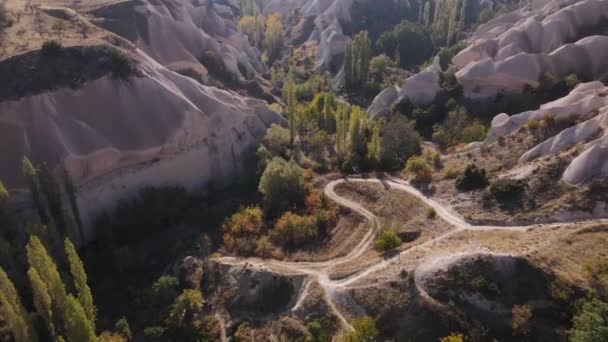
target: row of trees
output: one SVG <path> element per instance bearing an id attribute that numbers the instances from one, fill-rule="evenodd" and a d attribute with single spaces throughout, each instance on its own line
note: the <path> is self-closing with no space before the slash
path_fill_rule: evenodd
<path id="1" fill-rule="evenodd" d="M 281 15 L 278 13 L 274 13 L 266 17 L 258 13 L 254 15 L 245 15 L 240 18 L 239 22 L 239 26 L 242 32 L 248 36 L 251 45 L 261 50 L 264 49 L 268 61 L 268 65 L 272 66 L 282 55 L 282 49 L 284 48 L 285 34 Z"/>
<path id="2" fill-rule="evenodd" d="M 19 342 L 29 342 L 41 340 L 76 342 L 94 342 L 98 340 L 95 331 L 95 318 L 96 313 L 90 288 L 87 283 L 87 277 L 83 264 L 69 239 L 65 239 L 65 253 L 69 267 L 72 283 L 72 288 L 76 289 L 76 294 L 69 293 L 56 264 L 39 238 L 32 236 L 26 247 L 29 268 L 27 274 L 33 298 L 35 313 L 31 316 L 25 308 L 15 287 L 4 270 L 0 267 L 0 316 L 4 318 L 7 327 L 14 341 Z M 122 337 L 106 332 L 105 337 Z"/>
<path id="3" fill-rule="evenodd" d="M 367 31 L 362 31 L 356 35 L 353 39 L 346 44 L 344 62 L 344 67 L 345 87 L 347 91 L 352 91 L 359 90 L 368 81 L 369 67 L 371 56 L 371 40 L 369 39 Z"/>

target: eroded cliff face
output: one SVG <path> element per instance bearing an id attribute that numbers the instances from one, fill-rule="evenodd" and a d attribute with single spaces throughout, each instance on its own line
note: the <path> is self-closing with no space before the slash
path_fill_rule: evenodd
<path id="1" fill-rule="evenodd" d="M 0 177 L 11 189 L 25 188 L 25 182 L 21 173 L 21 159 L 26 155 L 36 164 L 47 163 L 52 166 L 64 165 L 77 187 L 77 199 L 85 231 L 85 239 L 91 239 L 95 233 L 89 228 L 98 215 L 113 208 L 120 200 L 131 196 L 144 187 L 182 186 L 189 190 L 203 189 L 210 184 L 219 186 L 237 182 L 250 175 L 252 170 L 244 168 L 254 160 L 256 147 L 270 124 L 283 122 L 282 117 L 269 109 L 265 101 L 244 96 L 234 91 L 203 84 L 205 80 L 184 76 L 177 72 L 184 66 L 205 72 L 205 67 L 194 55 L 208 51 L 224 63 L 226 71 L 238 78 L 246 78 L 241 72 L 254 74 L 263 69 L 255 52 L 248 48 L 247 40 L 234 30 L 234 17 L 220 17 L 215 9 L 199 8 L 173 1 L 128 1 L 94 9 L 92 13 L 122 13 L 115 8 L 123 6 L 135 11 L 134 17 L 117 15 L 110 23 L 115 27 L 127 27 L 127 33 L 135 25 L 133 36 L 126 36 L 134 43 L 113 47 L 136 62 L 137 72 L 123 78 L 110 74 L 98 74 L 72 86 L 52 87 L 48 90 L 15 97 L 0 102 L 0 135 L 2 139 L 2 165 Z M 112 38 L 86 44 L 110 44 Z M 69 43 L 78 52 L 78 43 L 73 41 Z M 101 62 L 93 59 L 92 64 Z"/>
<path id="2" fill-rule="evenodd" d="M 500 16 L 479 27 L 469 40 L 469 46 L 451 60 L 459 70 L 456 75 L 458 82 L 463 86 L 466 97 L 491 97 L 500 92 L 521 92 L 526 86 L 537 87 L 545 72 L 559 78 L 573 72 L 585 78 L 595 79 L 603 76 L 608 70 L 604 61 L 608 53 L 608 37 L 604 36 L 608 15 L 608 3 L 600 0 L 570 0 L 566 1 L 553 1 L 546 4 L 535 2 L 517 11 Z"/>

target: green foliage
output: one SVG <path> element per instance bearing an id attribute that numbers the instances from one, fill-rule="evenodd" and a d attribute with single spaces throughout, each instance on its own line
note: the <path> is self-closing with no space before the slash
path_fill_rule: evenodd
<path id="1" fill-rule="evenodd" d="M 459 176 L 456 180 L 456 188 L 461 191 L 468 191 L 483 188 L 487 186 L 488 182 L 485 169 L 479 168 L 474 164 L 468 165 L 463 174 Z"/>
<path id="2" fill-rule="evenodd" d="M 461 51 L 467 46 L 465 42 L 461 42 L 449 47 L 442 47 L 439 51 L 437 55 L 439 56 L 441 68 L 444 70 L 448 69 L 452 59 Z"/>
<path id="3" fill-rule="evenodd" d="M 52 310 L 54 319 L 63 319 L 64 324 L 66 324 L 67 313 L 66 309 L 67 295 L 66 290 L 55 263 L 50 256 L 40 240 L 36 236 L 32 236 L 26 247 L 28 261 L 31 268 L 35 269 L 46 286 L 52 302 Z M 78 302 L 78 307 L 82 308 Z"/>
<path id="4" fill-rule="evenodd" d="M 326 342 L 331 341 L 326 332 L 327 328 L 324 325 L 325 321 L 317 319 L 309 322 L 306 325 L 307 330 L 311 333 L 311 337 L 305 341 L 308 342 Z"/>
<path id="5" fill-rule="evenodd" d="M 15 342 L 25 342 L 36 341 L 37 337 L 27 312 L 21 301 L 16 289 L 4 270 L 0 266 L 0 317 L 4 320 L 4 324 L 8 329 L 10 331 Z"/>
<path id="6" fill-rule="evenodd" d="M 514 305 L 512 309 L 512 327 L 514 334 L 519 335 L 527 335 L 530 330 L 530 321 L 532 318 L 532 310 L 530 305 Z"/>
<path id="7" fill-rule="evenodd" d="M 178 294 L 178 290 L 179 282 L 177 278 L 173 276 L 163 275 L 158 278 L 152 285 L 152 291 L 156 299 L 162 304 L 168 303 L 173 301 Z"/>
<path id="8" fill-rule="evenodd" d="M 202 309 L 203 303 L 202 293 L 200 291 L 191 289 L 186 289 L 175 300 L 170 311 L 170 320 L 177 326 L 182 326 L 191 322 L 195 314 L 199 314 Z"/>
<path id="9" fill-rule="evenodd" d="M 574 295 L 574 291 L 570 285 L 563 279 L 558 277 L 553 280 L 549 285 L 549 292 L 552 298 L 561 302 L 568 303 L 573 295 Z"/>
<path id="10" fill-rule="evenodd" d="M 266 24 L 266 29 L 264 37 L 264 47 L 265 45 L 268 61 L 268 65 L 272 66 L 275 61 L 282 55 L 282 51 L 284 42 L 284 30 L 280 14 L 273 14 L 268 17 Z"/>
<path id="11" fill-rule="evenodd" d="M 383 82 L 385 74 L 392 61 L 384 54 L 382 54 L 371 58 L 370 63 L 370 76 L 377 82 Z"/>
<path id="12" fill-rule="evenodd" d="M 9 194 L 4 185 L 1 180 L 0 182 L 0 204 L 4 205 L 9 199 Z"/>
<path id="13" fill-rule="evenodd" d="M 607 341 L 608 333 L 608 304 L 597 299 L 593 299 L 584 303 L 572 320 L 573 326 L 568 332 L 570 342 L 603 342 Z"/>
<path id="14" fill-rule="evenodd" d="M 387 230 L 380 233 L 376 240 L 375 244 L 377 249 L 384 252 L 392 250 L 399 247 L 401 244 L 401 240 L 394 231 Z"/>
<path id="15" fill-rule="evenodd" d="M 287 105 L 287 119 L 289 127 L 289 143 L 290 147 L 293 147 L 295 137 L 296 119 L 297 102 L 296 91 L 296 86 L 294 81 L 292 77 L 290 76 L 287 84 L 284 90 L 283 96 L 285 101 Z"/>
<path id="16" fill-rule="evenodd" d="M 385 54 L 389 56 L 398 56 L 398 65 L 404 68 L 411 68 L 423 63 L 434 55 L 435 49 L 428 30 L 424 26 L 406 21 L 403 21 L 391 30 L 385 32 L 380 36 L 376 42 L 376 47 Z"/>
<path id="17" fill-rule="evenodd" d="M 380 123 L 377 122 L 373 124 L 371 136 L 367 145 L 367 158 L 369 162 L 371 167 L 376 167 L 380 164 L 382 156 L 382 141 L 380 135 Z"/>
<path id="18" fill-rule="evenodd" d="M 276 216 L 287 210 L 295 208 L 303 204 L 307 191 L 304 180 L 302 169 L 293 161 L 288 162 L 281 158 L 275 157 L 268 165 L 261 177 L 258 189 L 264 197 L 264 209 L 265 213 L 272 217 Z"/>
<path id="19" fill-rule="evenodd" d="M 122 336 L 129 340 L 132 339 L 132 334 L 129 323 L 125 317 L 120 318 L 115 324 L 115 332 Z"/>
<path id="20" fill-rule="evenodd" d="M 433 208 L 429 208 L 427 211 L 427 218 L 430 219 L 435 219 L 437 217 L 437 213 L 435 209 Z"/>
<path id="21" fill-rule="evenodd" d="M 71 274 L 73 278 L 76 291 L 78 295 L 78 299 L 86 314 L 88 319 L 92 322 L 95 322 L 95 308 L 93 302 L 93 297 L 90 289 L 87 283 L 87 275 L 85 271 L 83 263 L 78 255 L 74 246 L 69 239 L 66 238 L 65 243 L 65 250 L 68 261 Z"/>
<path id="22" fill-rule="evenodd" d="M 65 308 L 66 306 L 65 324 L 66 342 L 96 342 L 95 328 L 93 324 L 86 316 L 86 314 L 79 302 L 75 297 L 69 294 L 66 298 Z"/>
<path id="23" fill-rule="evenodd" d="M 346 341 L 351 342 L 361 342 L 376 341 L 379 334 L 374 319 L 368 316 L 366 316 L 354 320 L 352 326 L 353 324 L 354 331 L 350 332 L 346 337 Z"/>
<path id="24" fill-rule="evenodd" d="M 512 200 L 518 198 L 522 194 L 525 189 L 525 184 L 521 180 L 509 179 L 500 179 L 493 182 L 490 187 L 491 192 L 497 200 L 501 201 L 505 201 Z"/>
<path id="25" fill-rule="evenodd" d="M 406 161 L 414 155 L 418 155 L 421 151 L 421 144 L 422 140 L 419 134 L 414 128 L 410 121 L 403 116 L 399 115 L 390 119 L 382 128 L 382 148 L 381 157 L 383 167 L 388 170 L 401 170 L 404 166 Z"/>
<path id="26" fill-rule="evenodd" d="M 273 124 L 267 130 L 263 140 L 263 144 L 273 157 L 276 156 L 287 156 L 290 145 L 290 130 L 287 129 L 279 125 Z"/>
<path id="27" fill-rule="evenodd" d="M 435 9 L 433 21 L 431 27 L 433 40 L 437 46 L 449 46 L 460 40 L 460 34 L 464 31 L 467 20 L 466 16 L 467 12 L 467 0 L 444 0 L 435 2 Z"/>
<path id="28" fill-rule="evenodd" d="M 46 209 L 46 205 L 43 200 L 42 196 L 39 182 L 38 177 L 38 171 L 34 167 L 30 160 L 25 156 L 22 163 L 23 172 L 27 179 L 29 188 L 31 193 L 34 204 L 38 212 L 40 218 L 42 224 L 49 224 L 49 218 Z"/>
<path id="29" fill-rule="evenodd" d="M 30 268 L 27 273 L 32 291 L 34 306 L 38 314 L 42 319 L 50 336 L 54 336 L 55 332 L 55 329 L 53 321 L 52 301 L 48 287 L 40 277 L 36 269 Z"/>
<path id="30" fill-rule="evenodd" d="M 347 91 L 355 91 L 360 89 L 366 83 L 368 79 L 370 59 L 371 57 L 371 42 L 366 31 L 362 31 L 355 36 L 351 41 L 347 43 L 345 51 L 344 65 L 345 79 L 345 86 Z"/>
<path id="31" fill-rule="evenodd" d="M 440 342 L 465 342 L 466 340 L 465 336 L 463 334 L 459 333 L 451 333 L 451 334 L 447 336 L 440 339 Z"/>
<path id="32" fill-rule="evenodd" d="M 275 224 L 273 232 L 273 237 L 279 244 L 293 246 L 298 246 L 315 240 L 319 234 L 319 229 L 316 218 L 313 216 L 303 216 L 289 212 L 285 212 Z"/>
<path id="33" fill-rule="evenodd" d="M 248 36 L 250 44 L 255 47 L 260 47 L 262 43 L 265 30 L 265 26 L 266 22 L 264 17 L 260 15 L 248 15 L 240 18 L 238 25 L 241 30 L 244 34 Z"/>
<path id="34" fill-rule="evenodd" d="M 423 156 L 415 156 L 417 157 L 412 157 L 408 159 L 404 172 L 413 176 L 414 181 L 418 182 L 429 183 L 432 179 L 432 168 L 428 164 L 426 160 Z"/>
<path id="35" fill-rule="evenodd" d="M 253 254 L 255 246 L 252 243 L 262 234 L 262 210 L 258 207 L 245 207 L 225 220 L 222 226 L 223 240 L 224 244 L 229 251 L 237 252 L 242 255 L 249 255 Z"/>
<path id="36" fill-rule="evenodd" d="M 465 127 L 462 132 L 461 137 L 461 141 L 464 143 L 469 143 L 479 141 L 483 141 L 486 139 L 488 132 L 488 128 L 479 121 L 474 121 Z"/>
<path id="37" fill-rule="evenodd" d="M 447 108 L 449 111 L 447 116 L 441 124 L 437 124 L 433 126 L 433 131 L 432 140 L 436 143 L 443 149 L 462 143 L 468 143 L 476 141 L 481 141 L 485 140 L 488 131 L 487 127 L 477 120 L 473 120 L 469 117 L 465 108 L 448 101 Z"/>
<path id="38" fill-rule="evenodd" d="M 575 88 L 581 82 L 578 77 L 577 74 L 573 73 L 568 75 L 564 78 L 564 81 L 567 87 L 571 89 Z"/>

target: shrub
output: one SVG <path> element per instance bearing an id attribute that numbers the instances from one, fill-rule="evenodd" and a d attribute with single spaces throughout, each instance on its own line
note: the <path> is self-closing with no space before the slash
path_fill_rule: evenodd
<path id="1" fill-rule="evenodd" d="M 463 174 L 458 177 L 456 181 L 456 188 L 461 191 L 468 191 L 476 189 L 483 188 L 487 186 L 488 182 L 485 169 L 480 169 L 474 164 L 468 165 Z"/>
<path id="2" fill-rule="evenodd" d="M 425 158 L 421 156 L 416 157 L 412 157 L 407 161 L 406 165 L 405 172 L 414 176 L 414 180 L 417 182 L 430 182 L 432 179 L 432 171 L 431 167 L 427 163 Z"/>
<path id="3" fill-rule="evenodd" d="M 162 304 L 167 304 L 171 302 L 178 294 L 178 290 L 179 282 L 177 278 L 172 276 L 167 276 L 165 275 L 160 277 L 153 283 L 152 287 L 152 291 L 155 295 L 155 299 L 159 301 Z"/>
<path id="4" fill-rule="evenodd" d="M 578 78 L 577 74 L 573 73 L 571 74 L 570 74 L 564 78 L 564 81 L 567 87 L 571 89 L 575 88 L 580 82 L 579 78 Z"/>
<path id="5" fill-rule="evenodd" d="M 49 40 L 44 42 L 41 49 L 41 53 L 42 57 L 47 58 L 53 58 L 58 57 L 61 55 L 63 47 L 62 47 L 61 43 L 56 40 Z"/>
<path id="6" fill-rule="evenodd" d="M 398 170 L 404 167 L 405 162 L 411 157 L 420 153 L 422 140 L 418 132 L 417 133 L 410 121 L 400 115 L 387 122 L 382 128 L 382 144 L 381 157 L 384 168 L 391 170 Z"/>
<path id="7" fill-rule="evenodd" d="M 566 281 L 561 278 L 556 278 L 550 283 L 549 287 L 549 291 L 553 299 L 566 303 L 570 300 L 571 296 L 574 294 L 574 290 L 571 287 Z"/>
<path id="8" fill-rule="evenodd" d="M 274 227 L 274 237 L 277 241 L 279 243 L 283 245 L 298 246 L 315 240 L 319 234 L 317 222 L 314 216 L 301 216 L 288 211 L 277 221 Z"/>
<path id="9" fill-rule="evenodd" d="M 244 255 L 251 255 L 256 246 L 249 246 L 247 242 L 255 243 L 255 240 L 261 235 L 262 223 L 262 210 L 258 207 L 248 207 L 244 208 L 239 209 L 241 210 L 225 220 L 222 226 L 223 239 L 225 247 L 229 250 Z"/>
<path id="10" fill-rule="evenodd" d="M 126 79 L 133 75 L 137 73 L 137 66 L 134 60 L 130 58 L 127 54 L 120 49 L 108 46 L 104 48 L 108 58 L 108 65 L 113 77 L 117 79 Z"/>
<path id="11" fill-rule="evenodd" d="M 443 177 L 445 179 L 455 179 L 459 176 L 459 172 L 457 167 L 453 164 L 449 164 L 451 165 L 446 166 L 444 170 Z"/>
<path id="12" fill-rule="evenodd" d="M 377 82 L 382 82 L 384 78 L 384 75 L 388 68 L 391 62 L 389 58 L 385 54 L 381 54 L 372 58 L 370 61 L 370 76 Z"/>
<path id="13" fill-rule="evenodd" d="M 447 336 L 440 339 L 440 342 L 464 342 L 466 339 L 464 335 L 459 333 L 451 333 L 451 334 Z"/>
<path id="14" fill-rule="evenodd" d="M 597 299 L 593 299 L 584 303 L 573 318 L 573 324 L 572 329 L 568 331 L 569 339 L 572 342 L 605 342 L 608 335 L 608 304 Z"/>
<path id="15" fill-rule="evenodd" d="M 379 334 L 379 332 L 376 326 L 374 319 L 368 316 L 366 316 L 353 320 L 353 326 L 354 330 L 347 335 L 346 342 L 358 342 L 375 341 Z"/>
<path id="16" fill-rule="evenodd" d="M 437 213 L 435 209 L 433 208 L 429 208 L 427 211 L 427 218 L 430 219 L 435 219 L 437 217 Z"/>
<path id="17" fill-rule="evenodd" d="M 288 129 L 276 124 L 272 124 L 270 128 L 268 128 L 264 137 L 263 142 L 264 145 L 273 157 L 276 156 L 287 156 L 287 151 L 289 150 L 290 142 L 290 133 Z"/>
<path id="18" fill-rule="evenodd" d="M 261 177 L 258 189 L 264 197 L 264 210 L 266 214 L 275 217 L 285 211 L 302 205 L 308 192 L 306 187 L 302 170 L 294 161 L 288 162 L 281 158 L 275 157 L 268 165 Z"/>
<path id="19" fill-rule="evenodd" d="M 514 305 L 512 309 L 512 327 L 514 334 L 519 335 L 528 335 L 530 327 L 529 324 L 532 317 L 532 311 L 530 305 Z"/>
<path id="20" fill-rule="evenodd" d="M 462 142 L 467 143 L 478 141 L 483 141 L 486 139 L 488 131 L 487 127 L 482 124 L 482 123 L 478 121 L 474 121 L 474 122 L 465 127 L 462 133 L 461 138 Z"/>
<path id="21" fill-rule="evenodd" d="M 389 251 L 398 247 L 401 245 L 401 240 L 394 231 L 382 231 L 376 240 L 376 248 L 381 251 Z"/>
<path id="22" fill-rule="evenodd" d="M 507 179 L 500 179 L 495 181 L 491 185 L 490 190 L 491 192 L 497 200 L 502 201 L 512 200 L 515 199 L 521 195 L 525 188 L 524 184 L 521 180 Z"/>

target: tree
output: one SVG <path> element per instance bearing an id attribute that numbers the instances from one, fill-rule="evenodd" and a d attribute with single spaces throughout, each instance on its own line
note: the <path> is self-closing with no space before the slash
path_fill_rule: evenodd
<path id="1" fill-rule="evenodd" d="M 172 302 L 178 294 L 178 290 L 179 282 L 177 278 L 173 276 L 163 275 L 158 278 L 152 285 L 152 291 L 156 299 L 160 301 L 161 304 L 168 304 Z"/>
<path id="2" fill-rule="evenodd" d="M 432 181 L 432 170 L 423 156 L 418 156 L 416 157 L 412 157 L 406 162 L 405 172 L 413 176 L 414 181 L 419 182 L 426 183 Z"/>
<path id="3" fill-rule="evenodd" d="M 383 82 L 384 76 L 390 64 L 390 60 L 385 54 L 381 54 L 372 58 L 370 62 L 370 74 L 373 79 L 378 82 Z"/>
<path id="4" fill-rule="evenodd" d="M 287 129 L 279 125 L 273 124 L 268 128 L 264 137 L 263 142 L 264 145 L 271 154 L 273 156 L 287 156 L 287 151 L 290 146 L 291 137 L 290 136 L 290 130 Z"/>
<path id="5" fill-rule="evenodd" d="M 372 317 L 366 316 L 354 320 L 353 325 L 354 331 L 350 332 L 347 336 L 346 340 L 349 342 L 360 342 L 375 341 L 379 334 L 374 321 Z"/>
<path id="6" fill-rule="evenodd" d="M 32 199 L 37 209 L 41 222 L 45 225 L 49 223 L 49 219 L 44 201 L 43 201 L 39 183 L 37 171 L 34 167 L 30 160 L 25 156 L 22 162 L 22 167 L 24 175 L 26 176 L 32 197 Z"/>
<path id="7" fill-rule="evenodd" d="M 373 167 L 377 167 L 380 163 L 382 155 L 382 140 L 380 136 L 381 126 L 380 122 L 376 122 L 372 124 L 372 130 L 371 137 L 367 145 L 367 157 L 369 164 Z"/>
<path id="8" fill-rule="evenodd" d="M 55 329 L 53 321 L 52 302 L 48 287 L 40 277 L 36 269 L 30 267 L 27 273 L 32 290 L 34 306 L 39 316 L 41 317 L 45 324 L 50 337 L 55 335 Z"/>
<path id="9" fill-rule="evenodd" d="M 428 30 L 424 26 L 406 21 L 402 21 L 391 30 L 386 31 L 380 36 L 376 42 L 377 48 L 385 54 L 389 56 L 399 55 L 398 65 L 404 68 L 410 68 L 422 64 L 434 54 L 435 48 Z"/>
<path id="10" fill-rule="evenodd" d="M 376 248 L 379 250 L 384 252 L 392 250 L 400 246 L 401 244 L 401 240 L 395 232 L 386 230 L 380 233 L 376 240 Z"/>
<path id="11" fill-rule="evenodd" d="M 280 13 L 274 13 L 269 16 L 266 25 L 266 29 L 264 39 L 264 47 L 265 45 L 268 60 L 268 64 L 271 66 L 281 56 L 282 52 L 284 37 L 284 31 Z"/>
<path id="12" fill-rule="evenodd" d="M 66 301 L 65 305 L 66 309 L 65 324 L 66 342 L 96 342 L 95 328 L 92 322 L 88 319 L 84 310 L 77 299 L 70 294 L 66 297 Z"/>
<path id="13" fill-rule="evenodd" d="M 74 246 L 69 239 L 65 238 L 65 251 L 76 290 L 78 295 L 78 299 L 86 314 L 88 319 L 92 322 L 95 322 L 95 308 L 93 302 L 93 297 L 90 289 L 87 283 L 87 275 L 85 271 L 84 266 Z"/>
<path id="14" fill-rule="evenodd" d="M 608 334 L 608 304 L 597 299 L 593 299 L 585 302 L 578 311 L 572 320 L 573 326 L 568 332 L 570 342 L 606 342 Z"/>
<path id="15" fill-rule="evenodd" d="M 488 182 L 485 169 L 479 168 L 474 164 L 468 165 L 463 174 L 459 176 L 456 180 L 456 188 L 461 191 L 470 191 L 476 189 L 483 188 L 487 186 Z"/>
<path id="16" fill-rule="evenodd" d="M 65 21 L 57 19 L 54 23 L 53 22 L 52 28 L 55 32 L 59 40 L 61 40 L 61 36 L 66 27 Z"/>
<path id="17" fill-rule="evenodd" d="M 390 119 L 382 128 L 382 163 L 384 167 L 389 170 L 399 170 L 403 168 L 408 159 L 415 155 L 420 154 L 421 150 L 421 144 L 422 140 L 419 133 L 415 130 L 411 122 L 401 114 Z"/>
<path id="18" fill-rule="evenodd" d="M 347 126 L 349 119 L 348 107 L 344 104 L 340 103 L 338 106 L 336 113 L 336 149 L 339 163 L 341 164 L 346 153 Z"/>
<path id="19" fill-rule="evenodd" d="M 5 324 L 9 331 L 10 331 L 15 342 L 25 342 L 36 341 L 37 337 L 27 312 L 25 308 L 22 304 L 18 293 L 12 282 L 4 270 L 0 266 L 0 316 L 5 320 Z"/>
<path id="20" fill-rule="evenodd" d="M 63 205 L 61 195 L 61 189 L 53 170 L 44 162 L 39 169 L 38 176 L 41 190 L 47 203 L 52 217 L 57 227 L 65 234 L 66 226 L 66 220 L 64 214 Z"/>
<path id="21" fill-rule="evenodd" d="M 353 106 L 349 118 L 347 145 L 347 160 L 350 165 L 354 167 L 361 167 L 367 156 L 367 148 L 365 132 L 367 121 L 364 113 L 359 106 Z"/>
<path id="22" fill-rule="evenodd" d="M 451 334 L 447 336 L 440 339 L 440 342 L 464 342 L 466 339 L 464 335 L 459 333 L 451 333 Z"/>
<path id="23" fill-rule="evenodd" d="M 39 274 L 40 278 L 47 287 L 51 299 L 54 319 L 64 319 L 64 324 L 66 316 L 66 307 L 67 295 L 66 290 L 55 263 L 49 255 L 46 249 L 38 237 L 32 236 L 26 246 L 27 256 L 31 269 L 32 267 Z"/>
<path id="24" fill-rule="evenodd" d="M 241 241 L 251 241 L 259 238 L 262 233 L 262 210 L 258 207 L 246 207 L 240 209 L 238 212 L 226 219 L 222 225 L 223 240 L 224 244 L 229 251 L 234 251 L 244 255 L 253 254 L 254 250 L 243 250 L 239 247 L 244 245 Z"/>
<path id="25" fill-rule="evenodd" d="M 261 177 L 258 189 L 264 197 L 264 208 L 265 212 L 272 217 L 283 212 L 283 211 L 297 207 L 303 204 L 307 193 L 303 175 L 301 168 L 293 161 L 288 162 L 281 158 L 275 157 L 268 165 Z"/>
<path id="26" fill-rule="evenodd" d="M 360 89 L 368 80 L 370 57 L 371 59 L 371 42 L 366 31 L 360 31 L 353 39 L 347 43 L 345 51 L 344 68 L 345 82 L 345 86 L 348 91 L 355 91 Z"/>
<path id="27" fill-rule="evenodd" d="M 128 340 L 132 340 L 132 334 L 129 323 L 125 317 L 120 318 L 115 324 L 115 329 L 116 333 L 122 336 Z"/>
<path id="28" fill-rule="evenodd" d="M 527 335 L 530 330 L 530 321 L 532 317 L 532 311 L 530 305 L 514 305 L 512 309 L 512 326 L 514 334 L 519 335 Z"/>
<path id="29" fill-rule="evenodd" d="M 172 306 L 170 313 L 170 320 L 177 326 L 182 326 L 191 322 L 195 314 L 199 313 L 202 309 L 203 303 L 203 298 L 200 291 L 191 289 L 186 289 L 176 299 Z"/>
<path id="30" fill-rule="evenodd" d="M 295 137 L 296 117 L 297 103 L 296 90 L 296 86 L 292 76 L 290 74 L 288 82 L 284 91 L 284 99 L 287 105 L 287 118 L 289 126 L 290 136 L 289 144 L 293 148 Z"/>
<path id="31" fill-rule="evenodd" d="M 275 224 L 274 231 L 275 236 L 279 243 L 287 245 L 297 246 L 314 240 L 318 237 L 319 231 L 315 216 L 301 216 L 287 211 Z"/>
<path id="32" fill-rule="evenodd" d="M 266 22 L 263 16 L 258 15 L 256 16 L 244 16 L 239 19 L 238 25 L 242 32 L 248 36 L 250 44 L 255 47 L 260 47 L 261 43 L 262 45 L 264 35 Z"/>

